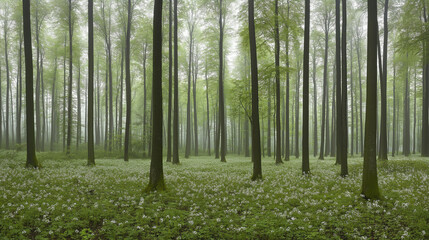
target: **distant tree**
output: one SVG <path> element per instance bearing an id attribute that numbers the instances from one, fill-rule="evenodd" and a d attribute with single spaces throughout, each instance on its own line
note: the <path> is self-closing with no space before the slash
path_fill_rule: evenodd
<path id="1" fill-rule="evenodd" d="M 302 135 L 303 133 L 302 140 L 302 174 L 310 174 L 309 159 L 309 41 L 310 35 L 309 31 L 310 25 L 310 0 L 305 0 L 305 17 L 304 40 L 304 45 L 303 68 L 303 116 Z"/>
<path id="2" fill-rule="evenodd" d="M 149 191 L 161 191 L 165 189 L 163 170 L 163 136 L 162 132 L 163 122 L 163 113 L 162 109 L 163 105 L 162 98 L 162 8 L 163 0 L 155 0 L 154 6 L 153 31 L 153 75 L 152 94 L 153 116 L 152 153 L 149 184 L 146 190 Z"/>
<path id="3" fill-rule="evenodd" d="M 177 10 L 178 0 L 174 0 L 174 103 L 173 126 L 173 164 L 178 164 L 180 163 L 179 158 L 179 112 L 178 83 L 178 21 Z"/>
<path id="4" fill-rule="evenodd" d="M 368 0 L 368 27 L 367 60 L 367 92 L 366 111 L 365 132 L 364 165 L 363 170 L 362 193 L 365 198 L 370 199 L 376 199 L 380 198 L 380 195 L 378 186 L 376 154 L 376 130 L 377 100 L 377 40 L 378 36 L 377 21 L 377 1 Z"/>
<path id="5" fill-rule="evenodd" d="M 93 0 L 89 0 L 88 3 L 88 155 L 87 166 L 91 166 L 95 165 L 94 146 L 94 105 L 93 101 L 94 83 L 94 48 L 93 25 Z"/>
<path id="6" fill-rule="evenodd" d="M 251 120 L 252 126 L 252 153 L 253 171 L 252 180 L 262 179 L 261 154 L 260 132 L 259 123 L 259 103 L 258 90 L 259 92 L 258 83 L 258 71 L 257 58 L 256 39 L 255 35 L 254 12 L 254 0 L 248 0 L 248 12 L 249 34 L 250 46 L 251 66 L 252 88 L 252 116 Z"/>
<path id="7" fill-rule="evenodd" d="M 126 89 L 126 120 L 125 129 L 124 150 L 124 161 L 128 161 L 129 159 L 130 132 L 131 118 L 131 83 L 130 60 L 130 37 L 131 33 L 132 13 L 131 0 L 128 0 L 128 11 L 127 24 L 126 37 L 125 60 L 125 69 L 126 75 L 125 79 Z"/>
<path id="8" fill-rule="evenodd" d="M 30 9 L 30 0 L 23 0 L 23 21 L 24 43 L 26 75 L 26 113 L 27 117 L 26 124 L 27 138 L 27 153 L 26 168 L 39 168 L 40 165 L 36 157 L 35 148 L 34 120 L 33 85 L 33 70 L 32 51 L 31 32 Z"/>

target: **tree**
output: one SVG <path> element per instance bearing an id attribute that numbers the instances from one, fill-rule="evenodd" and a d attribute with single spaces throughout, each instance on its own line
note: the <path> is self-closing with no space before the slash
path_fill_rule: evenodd
<path id="1" fill-rule="evenodd" d="M 303 133 L 302 140 L 302 174 L 310 174 L 309 159 L 309 41 L 310 35 L 309 31 L 310 25 L 310 0 L 305 0 L 305 16 L 304 45 L 303 68 L 303 116 L 302 135 Z"/>
<path id="2" fill-rule="evenodd" d="M 174 0 L 174 103 L 173 126 L 173 164 L 178 164 L 180 163 L 179 158 L 179 113 L 178 84 L 178 25 L 177 8 L 178 0 Z"/>
<path id="3" fill-rule="evenodd" d="M 347 164 L 348 152 L 347 150 L 348 146 L 348 115 L 347 92 L 347 6 L 346 4 L 347 0 L 342 0 L 342 11 L 343 9 L 342 16 L 343 20 L 342 25 L 342 44 L 341 48 L 342 52 L 342 74 L 341 105 L 342 108 L 341 113 L 342 135 L 341 144 L 341 176 L 345 178 L 348 174 L 348 162 Z"/>
<path id="4" fill-rule="evenodd" d="M 3 25 L 4 29 L 4 36 L 5 54 L 6 74 L 6 125 L 5 131 L 6 145 L 6 149 L 9 149 L 9 111 L 9 106 L 10 106 L 9 102 L 9 98 L 11 98 L 10 93 L 10 77 L 9 68 L 8 47 L 8 34 L 9 26 L 8 11 L 6 8 L 5 13 Z"/>
<path id="5" fill-rule="evenodd" d="M 191 149 L 191 86 L 192 72 L 193 54 L 193 50 L 192 52 L 194 41 L 194 31 L 196 22 L 195 21 L 194 11 L 192 7 L 189 11 L 188 21 L 189 41 L 189 54 L 188 59 L 189 57 L 188 66 L 188 77 L 187 98 L 187 119 L 186 124 L 187 122 L 186 133 L 186 139 L 185 158 L 189 158 Z M 197 124 L 196 122 L 193 124 Z"/>
<path id="6" fill-rule="evenodd" d="M 336 63 L 336 120 L 336 164 L 341 164 L 342 150 L 342 107 L 341 102 L 342 104 L 341 87 L 341 47 L 340 12 L 340 0 L 336 0 L 336 59 L 335 57 Z"/>
<path id="7" fill-rule="evenodd" d="M 172 48 L 172 4 L 173 0 L 169 0 L 169 73 L 168 98 L 167 128 L 167 162 L 171 162 L 171 122 L 172 102 L 172 74 L 173 58 L 172 53 L 173 49 Z"/>
<path id="8" fill-rule="evenodd" d="M 281 159 L 281 135 L 280 112 L 280 104 L 281 106 L 280 97 L 280 62 L 280 40 L 279 33 L 278 10 L 278 0 L 275 0 L 275 59 L 276 71 L 275 75 L 276 81 L 276 135 L 276 148 L 277 146 L 276 155 L 276 164 L 280 164 L 283 163 Z"/>
<path id="9" fill-rule="evenodd" d="M 219 0 L 219 30 L 220 34 L 219 41 L 219 113 L 220 135 L 220 146 L 221 158 L 221 162 L 227 162 L 225 157 L 226 153 L 226 133 L 225 114 L 225 110 L 224 85 L 223 80 L 224 76 L 223 71 L 224 71 L 223 66 L 223 59 L 224 61 L 223 50 L 224 34 L 225 20 L 223 14 L 223 3 L 222 5 L 223 0 Z"/>
<path id="10" fill-rule="evenodd" d="M 149 191 L 161 191 L 165 189 L 163 170 L 163 143 L 162 130 L 163 120 L 162 109 L 163 105 L 162 100 L 162 8 L 163 0 L 155 0 L 154 7 L 153 30 L 153 77 L 152 92 L 153 120 L 152 149 L 152 153 L 150 171 L 150 177 L 149 184 L 146 190 Z"/>
<path id="11" fill-rule="evenodd" d="M 89 0 L 88 3 L 88 157 L 87 166 L 91 166 L 95 165 L 94 146 L 94 110 L 93 112 L 94 106 L 93 100 L 94 84 L 94 50 L 93 27 L 93 0 Z"/>
<path id="12" fill-rule="evenodd" d="M 66 154 L 69 155 L 70 153 L 72 125 L 72 120 L 73 106 L 72 102 L 73 70 L 73 43 L 72 45 L 73 34 L 74 20 L 72 20 L 72 4 L 71 0 L 69 0 L 68 22 L 69 26 L 69 76 L 68 97 L 68 106 L 67 110 L 68 116 L 67 121 L 68 119 L 67 134 L 67 143 Z"/>
<path id="13" fill-rule="evenodd" d="M 384 38 L 383 49 L 382 78 L 380 82 L 381 92 L 381 108 L 380 131 L 380 143 L 379 160 L 388 160 L 387 136 L 387 106 L 386 108 L 387 102 L 387 57 L 388 35 L 388 8 L 389 0 L 385 0 L 384 13 Z"/>
<path id="14" fill-rule="evenodd" d="M 328 102 L 328 84 L 327 80 L 328 76 L 328 71 L 327 66 L 328 68 L 329 40 L 329 33 L 331 26 L 332 15 L 332 11 L 330 7 L 326 5 L 323 5 L 323 11 L 322 16 L 324 36 L 325 47 L 324 48 L 324 60 L 323 83 L 323 91 L 322 110 L 322 114 L 321 137 L 321 141 L 319 159 L 322 160 L 324 159 L 325 141 L 325 126 L 329 126 L 329 116 L 325 118 L 325 113 L 329 113 L 328 106 L 327 108 Z M 326 135 L 329 136 L 328 128 L 326 128 Z M 325 119 L 326 121 L 328 124 L 325 124 Z M 328 144 L 329 140 L 325 143 Z"/>
<path id="15" fill-rule="evenodd" d="M 131 0 L 128 0 L 128 15 L 127 24 L 126 37 L 125 60 L 126 76 L 125 80 L 126 88 L 126 121 L 125 128 L 124 151 L 124 161 L 128 161 L 129 157 L 130 134 L 131 116 L 131 83 L 130 60 L 130 39 L 131 31 L 132 15 Z"/>
<path id="16" fill-rule="evenodd" d="M 252 116 L 251 120 L 252 126 L 252 153 L 253 171 L 252 180 L 262 179 L 261 154 L 260 132 L 259 121 L 259 115 L 258 78 L 258 69 L 257 60 L 256 41 L 255 33 L 254 16 L 254 0 L 248 0 L 248 8 L 249 36 L 250 44 L 251 66 L 252 88 Z"/>
<path id="17" fill-rule="evenodd" d="M 27 119 L 26 123 L 27 139 L 27 153 L 26 168 L 39 168 L 40 166 L 36 156 L 35 149 L 34 119 L 33 86 L 33 70 L 32 51 L 31 32 L 30 9 L 30 0 L 23 0 L 23 20 L 24 42 L 26 77 L 26 111 Z"/>
<path id="18" fill-rule="evenodd" d="M 368 27 L 367 60 L 367 94 L 366 109 L 365 132 L 364 165 L 363 170 L 362 193 L 365 198 L 370 199 L 378 199 L 380 196 L 378 185 L 376 154 L 376 130 L 377 100 L 377 40 L 378 36 L 377 21 L 377 1 L 368 0 Z"/>

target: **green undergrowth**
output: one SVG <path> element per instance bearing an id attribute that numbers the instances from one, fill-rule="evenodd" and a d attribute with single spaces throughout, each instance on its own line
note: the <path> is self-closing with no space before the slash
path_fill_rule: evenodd
<path id="1" fill-rule="evenodd" d="M 384 199 L 377 201 L 366 201 L 360 195 L 363 162 L 361 158 L 349 158 L 349 176 L 344 179 L 339 176 L 341 166 L 334 166 L 335 160 L 331 158 L 322 161 L 314 159 L 310 161 L 311 172 L 310 176 L 301 176 L 301 159 L 294 159 L 277 166 L 274 159 L 263 158 L 263 181 L 251 181 L 252 165 L 250 158 L 229 156 L 226 164 L 211 157 L 196 157 L 182 160 L 180 165 L 164 164 L 166 191 L 150 193 L 142 191 L 148 186 L 150 161 L 146 160 L 96 159 L 96 167 L 86 167 L 86 160 L 67 159 L 60 154 L 37 154 L 44 168 L 40 170 L 29 170 L 24 168 L 25 156 L 12 152 L 0 153 L 0 239 L 209 239 L 410 239 L 429 239 L 429 160 L 415 156 L 411 158 L 398 157 L 378 163 L 379 184 Z"/>

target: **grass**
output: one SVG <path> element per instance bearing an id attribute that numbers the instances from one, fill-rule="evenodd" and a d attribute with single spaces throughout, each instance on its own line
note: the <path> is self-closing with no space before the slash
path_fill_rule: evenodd
<path id="1" fill-rule="evenodd" d="M 49 159 L 49 155 L 41 156 L 41 163 L 44 167 L 40 170 L 29 170 L 24 168 L 25 161 L 21 155 L 10 152 L 1 152 L 0 158 L 0 239 L 193 239 L 402 239 L 429 239 L 429 160 L 417 157 L 409 158 L 402 157 L 379 163 L 379 184 L 384 199 L 377 201 L 366 201 L 360 196 L 362 167 L 362 158 L 350 158 L 349 163 L 349 176 L 344 179 L 339 177 L 340 169 L 332 158 L 322 161 L 314 159 L 310 160 L 311 176 L 301 176 L 301 159 L 294 159 L 281 165 L 276 165 L 273 159 L 263 158 L 263 181 L 251 181 L 252 165 L 249 158 L 229 156 L 226 164 L 210 157 L 196 157 L 182 161 L 178 166 L 164 162 L 164 171 L 167 191 L 148 194 L 142 192 L 148 183 L 149 160 L 131 160 L 127 164 L 119 159 L 96 160 L 97 167 L 86 167 L 86 160 L 59 159 Z"/>

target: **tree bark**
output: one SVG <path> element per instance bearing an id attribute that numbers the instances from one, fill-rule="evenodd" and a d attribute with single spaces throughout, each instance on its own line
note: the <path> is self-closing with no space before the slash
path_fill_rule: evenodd
<path id="1" fill-rule="evenodd" d="M 177 10 L 178 0 L 174 0 L 174 103 L 173 126 L 173 164 L 178 164 L 180 163 L 179 158 L 179 110 L 178 87 L 178 15 Z"/>
<path id="2" fill-rule="evenodd" d="M 30 0 L 23 0 L 23 22 L 24 42 L 25 62 L 26 72 L 25 70 L 26 78 L 26 113 L 27 121 L 26 119 L 27 143 L 27 153 L 26 168 L 39 168 L 40 165 L 36 157 L 35 148 L 34 123 L 33 83 L 33 69 L 32 52 L 31 31 L 30 8 Z"/>
<path id="3" fill-rule="evenodd" d="M 280 42 L 279 33 L 278 10 L 278 0 L 275 0 L 275 54 L 276 76 L 276 146 L 276 164 L 280 164 L 284 162 L 282 161 L 281 157 L 281 137 L 280 108 L 281 104 L 280 99 Z"/>
<path id="4" fill-rule="evenodd" d="M 168 102 L 167 125 L 167 162 L 171 162 L 172 148 L 171 138 L 172 132 L 171 134 L 172 102 L 172 74 L 173 58 L 172 53 L 173 55 L 172 40 L 172 9 L 172 5 L 173 0 L 170 0 L 169 3 L 169 76 L 168 81 L 169 79 L 168 92 Z"/>
<path id="5" fill-rule="evenodd" d="M 377 40 L 378 36 L 377 31 L 377 1 L 368 0 L 368 27 L 367 70 L 368 77 L 367 78 L 367 94 L 365 134 L 364 165 L 363 170 L 362 193 L 366 199 L 378 199 L 380 196 L 378 185 L 376 155 L 376 134 L 377 94 Z"/>
<path id="6" fill-rule="evenodd" d="M 73 32 L 72 15 L 71 17 L 72 11 L 72 5 L 71 0 L 69 0 L 68 22 L 69 24 L 69 56 L 69 76 L 68 97 L 68 106 L 67 110 L 68 116 L 67 121 L 68 119 L 67 134 L 67 143 L 66 154 L 69 155 L 70 153 L 71 140 L 72 132 L 72 115 L 73 111 L 72 102 L 72 89 L 73 81 L 72 83 L 73 75 L 73 51 L 72 53 L 73 47 L 72 41 L 73 37 Z"/>
<path id="7" fill-rule="evenodd" d="M 303 133 L 302 142 L 302 172 L 305 176 L 310 173 L 309 158 L 309 46 L 310 32 L 309 34 L 310 28 L 310 0 L 305 0 L 305 17 L 304 40 L 304 46 L 303 69 L 303 116 L 302 135 Z"/>
<path id="8" fill-rule="evenodd" d="M 88 124 L 88 155 L 87 166 L 91 166 L 95 165 L 94 146 L 94 105 L 93 101 L 94 83 L 94 56 L 93 21 L 93 0 L 89 0 L 88 3 Z"/>
<path id="9" fill-rule="evenodd" d="M 384 19 L 384 32 L 383 55 L 383 62 L 382 66 L 383 68 L 382 72 L 381 87 L 381 108 L 380 131 L 380 145 L 379 160 L 388 160 L 387 136 L 387 129 L 386 131 L 387 123 L 386 119 L 387 115 L 387 111 L 386 107 L 387 101 L 387 62 L 388 30 L 388 6 L 389 0 L 385 0 Z"/>

